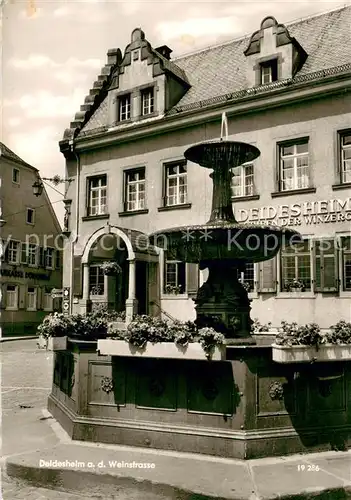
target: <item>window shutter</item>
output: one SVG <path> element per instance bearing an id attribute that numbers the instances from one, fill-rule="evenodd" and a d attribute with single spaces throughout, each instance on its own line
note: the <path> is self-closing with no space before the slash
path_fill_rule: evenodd
<path id="1" fill-rule="evenodd" d="M 73 295 L 78 296 L 82 296 L 83 285 L 82 282 L 82 266 L 81 259 L 82 261 L 82 256 L 74 256 L 73 259 Z"/>
<path id="2" fill-rule="evenodd" d="M 56 269 L 60 269 L 61 267 L 61 251 L 59 250 L 54 250 L 55 265 L 54 268 Z"/>
<path id="3" fill-rule="evenodd" d="M 186 266 L 184 262 L 180 262 L 179 264 L 178 262 L 178 285 L 181 286 L 181 292 L 179 293 L 185 293 L 186 291 Z"/>
<path id="4" fill-rule="evenodd" d="M 186 290 L 189 295 L 196 295 L 199 287 L 199 273 L 198 264 L 191 263 L 187 263 L 186 266 Z"/>
<path id="5" fill-rule="evenodd" d="M 45 252 L 43 247 L 39 247 L 39 267 L 46 267 L 44 266 L 45 262 L 44 262 L 45 260 Z"/>
<path id="6" fill-rule="evenodd" d="M 7 285 L 5 284 L 0 285 L 1 294 L 0 305 L 0 309 L 5 309 L 6 307 L 6 293 Z"/>
<path id="7" fill-rule="evenodd" d="M 21 243 L 21 263 L 23 264 L 27 264 L 28 258 L 27 248 L 27 244 L 25 243 Z"/>
<path id="8" fill-rule="evenodd" d="M 316 242 L 314 255 L 315 277 L 315 291 L 324 292 L 328 292 L 337 291 L 339 287 L 338 272 L 338 249 L 332 240 L 328 242 L 331 246 L 331 248 L 327 250 L 320 246 L 318 241 Z"/>
<path id="9" fill-rule="evenodd" d="M 37 287 L 36 288 L 36 308 L 37 310 L 41 310 L 43 309 L 44 301 L 44 294 L 45 288 Z"/>
<path id="10" fill-rule="evenodd" d="M 24 309 L 27 307 L 26 294 L 26 289 L 25 285 L 20 285 L 18 288 L 18 309 Z"/>
<path id="11" fill-rule="evenodd" d="M 281 190 L 280 181 L 280 167 L 281 169 L 280 162 L 280 145 L 278 144 L 276 145 L 275 160 L 275 174 L 276 180 L 275 178 L 276 186 L 276 191 L 280 191 Z"/>
<path id="12" fill-rule="evenodd" d="M 272 258 L 274 259 L 267 260 L 263 262 L 259 263 L 259 283 L 258 281 L 259 288 L 259 292 L 264 293 L 275 293 L 277 289 L 276 263 L 276 257 Z"/>
<path id="13" fill-rule="evenodd" d="M 4 261 L 5 259 L 5 242 L 4 240 L 0 240 L 0 255 L 1 261 Z"/>

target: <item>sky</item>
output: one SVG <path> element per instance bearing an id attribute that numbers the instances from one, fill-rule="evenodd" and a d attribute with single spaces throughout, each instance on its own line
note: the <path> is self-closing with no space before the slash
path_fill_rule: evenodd
<path id="1" fill-rule="evenodd" d="M 140 27 L 153 47 L 168 45 L 173 51 L 172 58 L 252 33 L 258 29 L 263 18 L 269 15 L 275 16 L 278 22 L 285 23 L 315 14 L 338 8 L 351 2 L 311 0 L 307 1 L 269 1 L 233 0 L 229 2 L 186 0 L 173 1 L 169 0 L 129 2 L 113 0 L 55 0 L 0 0 L 2 7 L 2 60 L 1 101 L 2 105 L 1 140 L 25 161 L 39 169 L 42 177 L 51 177 L 56 174 L 64 176 L 64 158 L 59 149 L 58 143 L 79 109 L 101 69 L 107 61 L 107 50 L 119 47 L 123 54 L 134 28 Z M 64 211 L 61 195 L 46 185 L 48 194 L 61 223 Z"/>

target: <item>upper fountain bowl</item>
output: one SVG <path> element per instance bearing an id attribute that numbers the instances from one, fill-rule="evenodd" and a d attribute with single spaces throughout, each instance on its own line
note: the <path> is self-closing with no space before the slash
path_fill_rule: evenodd
<path id="1" fill-rule="evenodd" d="M 254 160 L 260 155 L 259 149 L 249 144 L 240 142 L 223 140 L 204 142 L 193 146 L 186 150 L 184 154 L 185 158 L 190 161 L 198 164 L 206 168 L 216 169 L 216 167 L 226 167 L 228 170 Z"/>

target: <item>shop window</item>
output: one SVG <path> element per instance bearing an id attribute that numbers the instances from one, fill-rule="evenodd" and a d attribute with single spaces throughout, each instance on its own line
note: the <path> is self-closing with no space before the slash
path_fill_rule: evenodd
<path id="1" fill-rule="evenodd" d="M 125 211 L 132 211 L 141 210 L 145 209 L 145 167 L 144 168 L 131 170 L 125 172 Z"/>
<path id="2" fill-rule="evenodd" d="M 294 142 L 289 142 L 278 144 L 279 164 L 279 191 L 285 191 L 301 189 L 310 187 L 310 176 L 309 153 L 309 149 L 308 138 Z"/>
<path id="3" fill-rule="evenodd" d="M 17 310 L 18 308 L 18 286 L 14 285 L 7 285 L 6 288 L 6 309 L 9 310 Z"/>
<path id="4" fill-rule="evenodd" d="M 91 265 L 89 268 L 89 291 L 90 295 L 104 295 L 105 287 L 105 276 L 103 270 L 97 265 Z"/>
<path id="5" fill-rule="evenodd" d="M 340 184 L 347 183 L 351 183 L 351 130 L 346 131 L 339 133 L 339 160 L 340 164 L 339 166 L 340 174 Z"/>
<path id="6" fill-rule="evenodd" d="M 102 215 L 107 213 L 107 178 L 106 174 L 101 176 L 98 176 L 88 179 L 88 215 L 93 216 Z"/>
<path id="7" fill-rule="evenodd" d="M 182 294 L 186 292 L 186 266 L 184 262 L 173 260 L 168 260 L 166 257 L 164 268 L 164 293 L 173 295 Z"/>
<path id="8" fill-rule="evenodd" d="M 316 240 L 314 244 L 315 270 L 315 290 L 321 292 L 336 291 L 338 288 L 338 253 L 336 242 L 332 239 L 324 239 L 322 240 Z"/>
<path id="9" fill-rule="evenodd" d="M 304 240 L 302 243 L 284 246 L 281 251 L 281 291 L 290 292 L 296 290 L 303 292 L 311 291 L 311 257 L 310 244 L 309 240 Z"/>
<path id="10" fill-rule="evenodd" d="M 232 187 L 232 197 L 250 196 L 254 195 L 254 173 L 252 164 L 246 164 L 234 168 L 232 171 L 233 175 L 231 189 Z"/>
<path id="11" fill-rule="evenodd" d="M 165 187 L 164 206 L 174 206 L 188 203 L 187 202 L 187 167 L 186 162 L 180 161 L 182 162 L 174 162 L 164 165 L 165 171 Z"/>
<path id="12" fill-rule="evenodd" d="M 27 296 L 27 310 L 30 311 L 36 311 L 37 309 L 37 288 L 35 287 L 28 287 Z"/>
<path id="13" fill-rule="evenodd" d="M 341 240 L 342 264 L 342 287 L 343 291 L 351 291 L 351 235 L 346 237 L 342 237 Z"/>

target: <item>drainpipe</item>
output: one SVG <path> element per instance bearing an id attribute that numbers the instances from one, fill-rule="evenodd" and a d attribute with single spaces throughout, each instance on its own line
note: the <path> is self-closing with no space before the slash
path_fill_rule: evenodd
<path id="1" fill-rule="evenodd" d="M 70 303 L 70 309 L 72 313 L 73 307 L 73 289 L 74 267 L 74 251 L 77 240 L 78 242 L 79 228 L 79 220 L 80 188 L 80 159 L 78 155 L 74 150 L 74 143 L 73 139 L 69 142 L 71 153 L 76 157 L 76 228 L 74 238 L 71 245 L 71 253 L 70 258 L 71 262 L 70 285 L 71 294 Z"/>

